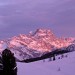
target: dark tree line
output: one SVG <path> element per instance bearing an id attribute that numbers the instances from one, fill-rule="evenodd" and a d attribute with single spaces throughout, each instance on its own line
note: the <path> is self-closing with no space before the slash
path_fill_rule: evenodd
<path id="1" fill-rule="evenodd" d="M 14 55 L 10 50 L 6 49 L 2 52 L 2 69 L 0 71 L 1 74 L 0 75 L 17 75 L 17 68 L 16 61 Z"/>

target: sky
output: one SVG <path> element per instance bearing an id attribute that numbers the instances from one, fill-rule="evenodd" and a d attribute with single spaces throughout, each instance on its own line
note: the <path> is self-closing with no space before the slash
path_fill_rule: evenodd
<path id="1" fill-rule="evenodd" d="M 15 36 L 15 35 L 24 34 L 28 34 L 30 30 L 31 31 L 34 31 L 39 28 L 45 28 L 50 29 L 58 36 L 70 37 L 74 37 L 75 35 L 75 0 L 0 0 L 0 39 L 4 39 Z"/>

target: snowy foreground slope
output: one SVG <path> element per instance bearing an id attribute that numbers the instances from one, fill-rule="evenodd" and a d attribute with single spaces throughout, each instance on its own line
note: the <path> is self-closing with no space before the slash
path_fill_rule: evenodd
<path id="1" fill-rule="evenodd" d="M 29 63 L 17 63 L 18 69 L 18 75 L 75 75 L 75 52 L 72 52 L 67 54 L 68 56 L 69 57 L 65 57 L 61 59 L 59 59 L 57 58 L 61 56 L 56 57 L 56 60 L 54 61 L 47 61 L 50 59 L 46 59 L 44 63 L 43 60 L 35 62 Z"/>

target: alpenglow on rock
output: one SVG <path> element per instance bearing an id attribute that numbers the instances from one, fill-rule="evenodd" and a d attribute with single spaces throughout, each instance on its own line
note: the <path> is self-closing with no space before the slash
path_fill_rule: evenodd
<path id="1" fill-rule="evenodd" d="M 20 60 L 26 59 L 39 57 L 43 55 L 44 53 L 51 52 L 57 49 L 61 48 L 65 48 L 72 44 L 75 44 L 74 42 L 75 38 L 60 38 L 56 37 L 52 31 L 48 29 L 38 29 L 34 32 L 32 32 L 27 35 L 23 34 L 18 35 L 20 36 L 15 36 L 9 39 L 4 40 L 0 40 L 7 44 L 8 48 L 14 53 L 16 58 Z M 2 50 L 0 46 L 0 48 L 0 53 Z M 4 45 L 1 43 L 0 41 L 0 45 Z"/>

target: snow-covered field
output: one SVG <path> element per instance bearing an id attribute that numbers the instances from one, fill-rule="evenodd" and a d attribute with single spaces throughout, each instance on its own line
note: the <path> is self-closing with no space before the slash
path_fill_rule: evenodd
<path id="1" fill-rule="evenodd" d="M 35 62 L 29 63 L 17 63 L 18 69 L 18 75 L 75 75 L 75 52 L 70 52 L 72 53 L 68 53 L 68 57 L 65 57 L 61 59 L 58 59 L 54 61 L 48 61 L 48 59 L 44 60 L 46 61 L 44 63 L 43 60 Z M 57 58 L 58 58 L 58 57 L 57 56 Z"/>

